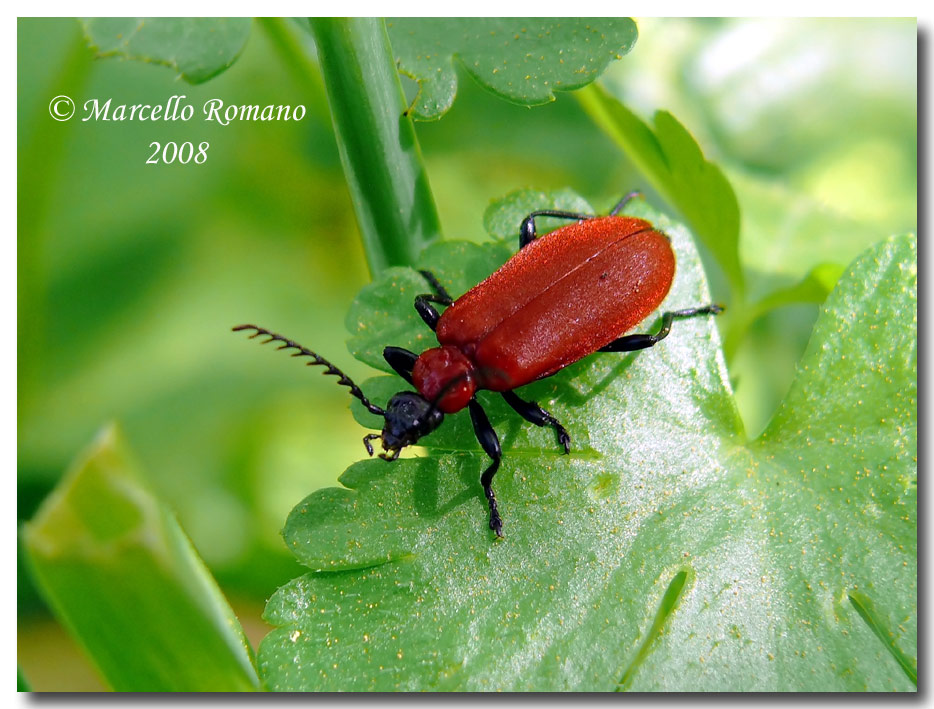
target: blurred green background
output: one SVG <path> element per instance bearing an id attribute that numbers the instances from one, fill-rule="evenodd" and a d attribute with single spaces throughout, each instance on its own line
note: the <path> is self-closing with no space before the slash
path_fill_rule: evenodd
<path id="1" fill-rule="evenodd" d="M 356 379 L 369 369 L 348 355 L 343 317 L 356 292 L 369 279 L 324 100 L 313 81 L 293 75 L 258 22 L 239 60 L 222 75 L 200 86 L 187 85 L 168 68 L 93 56 L 75 19 L 18 20 L 18 517 L 27 520 L 73 458 L 107 421 L 118 420 L 157 493 L 171 506 L 234 605 L 254 643 L 266 632 L 259 618 L 266 596 L 300 571 L 277 533 L 290 509 L 315 488 L 332 484 L 347 465 L 363 456 L 362 431 L 349 416 L 349 396 L 330 379 L 263 350 L 228 331 L 233 324 L 254 322 L 286 334 L 330 357 Z M 706 155 L 722 166 L 737 192 L 742 214 L 741 251 L 752 300 L 801 279 L 810 267 L 825 260 L 845 265 L 866 246 L 888 235 L 916 230 L 917 144 L 917 28 L 914 20 L 642 20 L 636 48 L 606 72 L 602 83 L 646 119 L 658 108 L 668 109 L 696 136 Z M 482 215 L 490 201 L 516 189 L 571 187 L 603 209 L 629 189 L 647 187 L 623 154 L 592 124 L 571 94 L 534 110 L 510 105 L 485 92 L 461 72 L 458 99 L 443 120 L 416 125 L 446 238 L 483 240 Z M 760 432 L 786 390 L 817 313 L 813 304 L 778 309 L 755 322 L 728 366 L 749 435 Z M 81 104 L 91 96 L 118 103 L 162 103 L 177 93 L 197 108 L 210 97 L 237 104 L 306 104 L 307 118 L 298 123 L 112 122 L 55 122 L 48 116 L 49 99 L 64 92 Z M 35 689 L 94 688 L 96 680 L 59 634 L 21 561 L 18 574 L 19 662 Z M 211 142 L 205 165 L 146 165 L 150 141 Z M 314 56 L 310 36 L 288 20 L 284 26 Z M 728 289 L 711 268 L 713 293 L 724 299 Z"/>

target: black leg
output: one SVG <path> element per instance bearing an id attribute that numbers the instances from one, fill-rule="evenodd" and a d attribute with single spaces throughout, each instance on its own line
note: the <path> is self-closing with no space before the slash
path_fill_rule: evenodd
<path id="1" fill-rule="evenodd" d="M 520 250 L 536 239 L 537 234 L 535 222 L 535 217 L 544 216 L 565 219 L 576 221 L 582 221 L 594 218 L 595 215 L 556 210 L 536 210 L 525 217 L 520 226 L 520 235 L 519 242 Z"/>
<path id="2" fill-rule="evenodd" d="M 489 528 L 495 532 L 498 537 L 502 537 L 502 521 L 498 511 L 496 498 L 491 485 L 493 477 L 497 471 L 502 457 L 502 452 L 499 440 L 482 407 L 476 400 L 472 399 L 469 403 L 469 411 L 476 436 L 482 447 L 492 461 L 481 477 L 481 482 L 489 505 L 490 513 Z"/>
<path id="3" fill-rule="evenodd" d="M 419 272 L 427 281 L 436 295 L 444 301 L 437 301 L 449 305 L 453 303 L 453 299 L 442 284 L 438 280 L 432 272 L 427 270 L 419 270 Z"/>
<path id="4" fill-rule="evenodd" d="M 429 303 L 433 302 L 445 305 L 450 305 L 450 303 L 440 299 L 436 296 L 431 294 L 423 294 L 416 296 L 414 305 L 417 312 L 432 331 L 436 330 L 437 324 L 441 314 Z"/>
<path id="5" fill-rule="evenodd" d="M 525 247 L 537 237 L 535 218 L 541 216 L 580 221 L 591 219 L 595 217 L 594 215 L 558 210 L 536 210 L 528 215 L 522 222 L 520 226 L 520 249 Z M 636 191 L 627 194 L 616 204 L 609 214 L 611 216 L 617 215 L 633 198 L 642 196 L 640 192 Z"/>
<path id="6" fill-rule="evenodd" d="M 410 384 L 412 383 L 412 371 L 418 356 L 414 353 L 406 349 L 392 346 L 387 346 L 383 351 L 384 358 L 391 367 Z"/>
<path id="7" fill-rule="evenodd" d="M 512 391 L 502 392 L 503 398 L 516 412 L 526 420 L 538 426 L 552 426 L 557 434 L 559 442 L 563 447 L 566 454 L 570 452 L 570 438 L 565 428 L 547 411 L 541 408 L 537 403 L 523 400 Z"/>
<path id="8" fill-rule="evenodd" d="M 420 272 L 435 292 L 432 294 L 422 294 L 415 297 L 415 309 L 433 332 L 436 328 L 440 315 L 437 311 L 430 303 L 435 303 L 447 306 L 453 305 L 453 300 L 446 290 L 431 272 L 426 270 L 421 270 Z"/>
<path id="9" fill-rule="evenodd" d="M 376 433 L 367 434 L 363 439 L 363 442 L 368 453 L 371 457 L 374 453 L 374 450 L 371 441 L 376 440 L 381 438 L 381 435 Z"/>
<path id="10" fill-rule="evenodd" d="M 716 304 L 670 312 L 665 312 L 662 317 L 662 324 L 657 334 L 637 334 L 625 336 L 615 340 L 599 350 L 601 352 L 620 352 L 640 350 L 653 346 L 665 338 L 669 334 L 673 320 L 682 319 L 703 315 L 715 315 L 723 311 L 723 307 Z"/>

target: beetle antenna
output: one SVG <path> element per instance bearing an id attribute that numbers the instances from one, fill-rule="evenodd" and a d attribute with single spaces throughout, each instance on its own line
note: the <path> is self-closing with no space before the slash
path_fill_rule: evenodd
<path id="1" fill-rule="evenodd" d="M 326 359 L 288 338 L 252 324 L 233 326 L 232 331 L 255 330 L 255 334 L 248 336 L 252 339 L 261 336 L 268 337 L 260 343 L 265 344 L 275 341 L 283 343 L 277 349 L 282 350 L 291 348 L 298 350 L 290 355 L 294 357 L 310 357 L 312 361 L 306 362 L 307 366 L 319 365 L 326 367 L 324 374 L 339 376 L 338 384 L 346 386 L 350 389 L 350 393 L 361 401 L 365 408 L 375 415 L 385 416 L 385 410 L 371 403 L 356 384 L 342 371 Z"/>

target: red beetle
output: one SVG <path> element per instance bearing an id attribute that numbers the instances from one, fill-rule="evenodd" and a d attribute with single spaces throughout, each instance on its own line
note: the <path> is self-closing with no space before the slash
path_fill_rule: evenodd
<path id="1" fill-rule="evenodd" d="M 371 440 L 380 439 L 385 460 L 395 460 L 403 447 L 413 444 L 440 426 L 445 415 L 468 407 L 476 436 L 492 462 L 480 478 L 490 509 L 489 527 L 502 537 L 502 522 L 491 483 L 502 458 L 501 444 L 475 394 L 483 389 L 501 393 L 507 403 L 526 420 L 539 426 L 552 426 L 566 454 L 570 449 L 570 438 L 564 427 L 538 404 L 521 399 L 512 390 L 552 374 L 594 352 L 623 352 L 648 348 L 668 336 L 673 319 L 720 313 L 722 306 L 711 305 L 664 313 L 658 333 L 623 335 L 658 307 L 670 290 L 676 263 L 668 238 L 645 220 L 616 215 L 636 193 L 626 195 L 606 217 L 552 210 L 538 210 L 526 216 L 520 227 L 520 250 L 499 269 L 455 301 L 429 271 L 421 271 L 434 293 L 416 296 L 414 308 L 436 334 L 440 345 L 418 355 L 399 347 L 385 347 L 384 359 L 417 390 L 395 394 L 384 409 L 371 403 L 353 381 L 324 358 L 293 341 L 254 325 L 239 325 L 233 330 L 256 330 L 251 337 L 268 336 L 265 342 L 280 341 L 280 349 L 295 348 L 294 356 L 310 356 L 309 365 L 324 365 L 369 411 L 385 418 L 382 434 L 368 434 L 363 442 L 372 456 Z M 576 221 L 537 240 L 535 218 L 546 216 Z M 432 303 L 449 306 L 440 316 Z"/>

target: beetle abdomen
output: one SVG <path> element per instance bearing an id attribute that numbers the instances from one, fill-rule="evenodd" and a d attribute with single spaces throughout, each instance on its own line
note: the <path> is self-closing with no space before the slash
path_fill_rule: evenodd
<path id="1" fill-rule="evenodd" d="M 481 341 L 473 358 L 478 367 L 511 374 L 511 382 L 493 382 L 497 390 L 513 388 L 550 374 L 596 351 L 631 329 L 658 307 L 668 293 L 674 274 L 674 258 L 666 238 L 656 231 L 635 234 L 605 250 L 582 266 L 573 276 L 561 280 L 502 323 Z"/>
<path id="2" fill-rule="evenodd" d="M 492 276 L 455 303 L 441 318 L 461 306 L 458 321 L 471 323 L 473 331 L 484 331 L 475 342 L 463 342 L 463 331 L 455 330 L 460 348 L 473 349 L 472 358 L 478 369 L 478 385 L 501 392 L 549 375 L 595 351 L 627 332 L 657 308 L 667 294 L 674 276 L 675 258 L 666 237 L 641 220 L 613 217 L 572 225 L 558 230 L 525 248 Z M 501 320 L 474 310 L 491 296 L 484 289 L 495 290 L 495 302 L 510 299 L 500 293 L 499 282 L 503 277 L 515 284 L 522 283 L 521 306 L 511 307 Z M 590 248 L 587 256 L 564 254 L 564 247 L 579 252 L 583 241 Z M 447 333 L 438 325 L 439 340 L 446 344 Z M 540 248 L 520 260 L 534 245 Z M 566 268 L 556 268 L 554 262 L 559 260 Z M 545 276 L 557 273 L 558 277 L 547 281 Z M 484 378 L 483 371 L 499 373 Z"/>
<path id="3" fill-rule="evenodd" d="M 578 271 L 586 262 L 617 241 L 628 238 L 637 233 L 654 229 L 650 223 L 641 219 L 615 216 L 598 218 L 568 225 L 537 239 L 515 254 L 501 267 L 482 282 L 457 299 L 441 316 L 436 331 L 440 343 L 462 346 L 477 344 L 490 332 L 533 300 L 541 297 L 545 289 Z"/>

